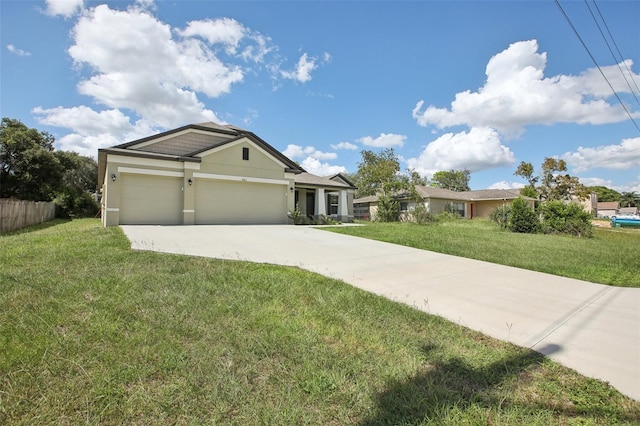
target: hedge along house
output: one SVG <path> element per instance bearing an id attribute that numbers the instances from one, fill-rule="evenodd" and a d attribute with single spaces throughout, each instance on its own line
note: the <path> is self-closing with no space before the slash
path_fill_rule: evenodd
<path id="1" fill-rule="evenodd" d="M 112 147 L 98 150 L 99 186 L 102 190 L 102 222 L 104 226 L 127 224 L 191 225 L 196 224 L 287 224 L 296 204 L 297 178 L 311 179 L 305 170 L 253 133 L 230 125 L 220 125 L 210 122 L 188 125 L 152 136 Z M 338 212 L 347 214 L 340 220 L 348 220 L 353 207 L 345 204 L 349 202 L 348 191 L 354 192 L 355 187 L 317 176 L 318 185 L 312 187 L 317 194 L 338 194 Z M 326 206 L 324 195 L 318 202 L 314 214 L 327 216 Z M 305 184 L 305 195 L 309 189 Z"/>
<path id="2" fill-rule="evenodd" d="M 423 186 L 415 186 L 416 192 L 423 201 L 418 201 L 411 199 L 407 196 L 402 195 L 395 197 L 399 204 L 399 212 L 401 220 L 410 220 L 410 214 L 417 203 L 423 203 L 428 213 L 437 214 L 447 211 L 456 212 L 462 217 L 471 219 L 475 217 L 483 217 L 488 218 L 493 210 L 518 198 L 523 198 L 534 208 L 536 199 L 522 196 L 519 190 L 505 189 L 493 189 L 458 192 L 446 189 Z M 355 217 L 359 219 L 376 220 L 378 201 L 378 196 L 370 196 L 354 200 Z"/>

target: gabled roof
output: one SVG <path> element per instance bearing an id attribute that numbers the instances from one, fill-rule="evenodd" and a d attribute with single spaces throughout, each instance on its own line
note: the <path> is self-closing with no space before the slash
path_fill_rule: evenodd
<path id="1" fill-rule="evenodd" d="M 355 189 L 355 185 L 345 183 L 335 177 L 342 175 L 336 175 L 329 177 L 322 177 L 306 172 L 295 175 L 295 181 L 296 185 L 302 185 L 316 187 L 325 187 L 341 189 Z"/>
<path id="2" fill-rule="evenodd" d="M 344 174 L 340 173 L 334 175 L 329 177 L 330 180 L 339 181 L 341 181 L 346 184 L 349 185 L 355 189 L 356 188 L 357 188 L 355 184 L 348 178 Z"/>
<path id="3" fill-rule="evenodd" d="M 125 143 L 109 148 L 99 149 L 98 153 L 99 173 L 99 186 L 101 186 L 105 171 L 107 154 L 115 154 L 127 156 L 187 162 L 201 162 L 199 155 L 207 151 L 236 141 L 243 138 L 247 138 L 283 164 L 285 164 L 285 171 L 298 174 L 304 172 L 302 168 L 252 132 L 230 125 L 223 125 L 211 122 L 191 124 L 140 139 Z"/>

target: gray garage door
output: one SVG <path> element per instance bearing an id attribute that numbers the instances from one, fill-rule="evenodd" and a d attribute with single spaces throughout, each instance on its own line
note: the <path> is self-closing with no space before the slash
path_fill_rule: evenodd
<path id="1" fill-rule="evenodd" d="M 242 182 L 234 182 L 198 179 L 196 183 L 195 224 L 282 224 L 287 222 L 287 189 L 285 185 Z"/>
<path id="2" fill-rule="evenodd" d="M 122 174 L 122 181 L 120 212 L 120 224 L 182 224 L 183 195 L 182 190 L 182 178 L 126 174 Z"/>

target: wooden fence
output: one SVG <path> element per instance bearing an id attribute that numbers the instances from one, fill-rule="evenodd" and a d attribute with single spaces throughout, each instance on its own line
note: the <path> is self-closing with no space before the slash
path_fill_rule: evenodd
<path id="1" fill-rule="evenodd" d="M 7 232 L 48 221 L 54 219 L 55 213 L 55 202 L 39 202 L 8 199 L 0 199 L 0 232 Z"/>

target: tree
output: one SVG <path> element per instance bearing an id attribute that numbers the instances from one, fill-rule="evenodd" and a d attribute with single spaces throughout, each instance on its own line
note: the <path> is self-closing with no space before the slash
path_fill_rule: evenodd
<path id="1" fill-rule="evenodd" d="M 419 174 L 416 170 L 408 168 L 406 171 L 409 180 L 409 184 L 413 186 L 427 186 L 428 183 L 426 178 Z"/>
<path id="2" fill-rule="evenodd" d="M 538 177 L 534 175 L 534 169 L 531 163 L 526 162 L 522 161 L 514 173 L 514 175 L 523 177 L 527 180 L 528 184 L 521 191 L 521 195 L 526 196 L 533 198 L 538 198 L 538 193 L 536 189 L 537 183 L 539 179 Z"/>
<path id="3" fill-rule="evenodd" d="M 470 190 L 469 184 L 470 178 L 470 171 L 467 169 L 461 170 L 439 171 L 433 174 L 431 181 L 431 185 L 435 187 L 461 192 Z"/>
<path id="4" fill-rule="evenodd" d="M 92 157 L 82 156 L 75 152 L 65 151 L 56 151 L 54 154 L 60 163 L 63 173 L 62 182 L 65 186 L 69 186 L 78 191 L 82 191 L 95 192 L 97 184 L 97 163 Z"/>
<path id="5" fill-rule="evenodd" d="M 543 201 L 548 200 L 565 200 L 569 201 L 575 198 L 583 199 L 588 197 L 589 193 L 588 189 L 580 183 L 578 178 L 562 172 L 566 172 L 567 168 L 565 161 L 548 157 L 544 159 L 541 168 L 541 174 L 538 176 L 534 176 L 534 169 L 531 163 L 521 162 L 514 174 L 525 178 L 528 182 L 528 187 L 535 189 L 538 198 Z M 529 189 L 529 193 L 533 193 Z"/>
<path id="6" fill-rule="evenodd" d="M 61 216 L 78 217 L 92 216 L 96 214 L 98 206 L 92 194 L 96 191 L 97 179 L 97 163 L 93 158 L 80 155 L 74 152 L 62 151 L 57 151 L 54 153 L 60 162 L 62 173 L 62 181 L 60 186 L 55 192 L 55 201 Z"/>
<path id="7" fill-rule="evenodd" d="M 51 200 L 55 191 L 61 185 L 62 173 L 59 160 L 54 154 L 54 137 L 46 132 L 41 132 L 36 129 L 29 128 L 18 120 L 4 117 L 0 125 L 0 197 L 5 198 L 13 197 L 26 200 L 43 201 Z"/>
<path id="8" fill-rule="evenodd" d="M 378 153 L 372 151 L 364 150 L 361 152 L 362 160 L 358 165 L 356 184 L 358 188 L 357 197 L 361 197 L 381 194 L 390 194 L 402 188 L 406 184 L 399 174 L 400 168 L 398 157 L 392 148 L 388 148 Z"/>
<path id="9" fill-rule="evenodd" d="M 633 191 L 631 192 L 623 192 L 619 198 L 621 207 L 637 207 L 640 196 Z"/>
<path id="10" fill-rule="evenodd" d="M 621 194 L 615 190 L 602 186 L 591 186 L 587 188 L 591 193 L 596 193 L 598 202 L 613 202 L 621 200 Z"/>

